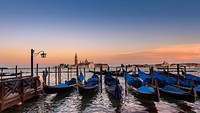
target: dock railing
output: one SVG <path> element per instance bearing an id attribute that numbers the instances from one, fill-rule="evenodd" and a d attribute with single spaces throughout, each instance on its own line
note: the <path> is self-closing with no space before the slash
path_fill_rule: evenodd
<path id="1" fill-rule="evenodd" d="M 25 77 L 19 76 L 21 77 L 14 78 L 2 79 L 0 82 L 0 110 L 3 110 L 7 108 L 22 102 L 26 100 L 39 95 L 42 91 L 41 84 L 38 76 L 34 77 L 29 76 Z M 22 73 L 21 74 L 22 76 Z"/>

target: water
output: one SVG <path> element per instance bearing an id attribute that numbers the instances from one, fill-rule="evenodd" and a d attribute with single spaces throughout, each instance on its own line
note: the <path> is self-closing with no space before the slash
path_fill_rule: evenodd
<path id="1" fill-rule="evenodd" d="M 136 98 L 133 93 L 130 90 L 126 96 L 123 92 L 123 97 L 121 100 L 117 100 L 112 96 L 108 94 L 105 90 L 104 85 L 103 86 L 102 94 L 101 91 L 100 91 L 95 94 L 91 94 L 84 96 L 79 95 L 75 89 L 72 93 L 58 94 L 52 94 L 44 96 L 40 96 L 39 98 L 35 99 L 31 99 L 26 101 L 20 106 L 10 108 L 3 111 L 3 112 L 10 113 L 8 112 L 13 113 L 13 112 L 18 113 L 24 112 L 35 113 L 50 113 L 61 112 L 59 113 L 68 112 L 74 112 L 72 113 L 80 112 L 89 113 L 87 112 L 104 113 L 112 113 L 119 112 L 126 113 L 139 112 L 143 113 L 148 112 L 155 113 L 159 112 L 160 113 L 173 113 L 192 112 L 190 113 L 196 112 L 200 112 L 200 98 L 198 98 L 196 102 L 193 103 L 168 97 L 162 97 L 159 102 L 155 102 L 147 100 L 140 98 Z M 54 83 L 54 74 L 51 74 L 52 78 L 51 79 L 51 85 L 55 84 Z M 124 88 L 124 82 L 123 78 L 119 77 L 120 81 Z M 67 74 L 63 74 L 63 78 L 62 81 L 67 78 Z M 89 78 L 92 74 L 87 73 L 86 79 L 87 78 Z M 199 75 L 199 73 L 197 72 L 193 72 L 193 74 Z M 74 75 L 69 75 L 72 76 L 76 76 Z"/>

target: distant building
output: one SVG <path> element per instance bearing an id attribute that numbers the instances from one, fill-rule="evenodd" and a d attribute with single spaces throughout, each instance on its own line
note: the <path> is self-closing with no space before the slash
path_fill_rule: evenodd
<path id="1" fill-rule="evenodd" d="M 100 68 L 102 65 L 102 68 L 108 68 L 110 66 L 108 64 L 104 64 L 98 63 L 99 64 L 94 64 L 95 69 L 96 68 Z"/>
<path id="2" fill-rule="evenodd" d="M 75 57 L 74 61 L 75 59 L 74 65 L 76 65 L 77 67 L 78 61 L 77 53 L 75 53 Z"/>
<path id="3" fill-rule="evenodd" d="M 158 68 L 167 68 L 168 65 L 170 69 L 171 68 L 177 68 L 177 64 L 179 64 L 179 65 L 182 69 L 184 67 L 188 68 L 192 68 L 199 67 L 200 65 L 199 63 L 176 63 L 169 64 L 168 62 L 164 61 L 164 62 L 160 64 L 156 64 L 154 65 Z"/>
<path id="4" fill-rule="evenodd" d="M 100 64 L 102 63 L 95 64 L 92 62 L 87 60 L 89 59 L 85 59 L 85 61 L 80 61 L 80 63 L 78 63 L 78 58 L 77 53 L 75 53 L 74 62 L 74 64 L 72 65 L 67 65 L 67 67 L 72 68 L 76 68 L 77 65 L 79 68 L 100 68 L 102 65 L 102 68 L 108 68 L 109 67 L 108 64 Z"/>
<path id="5" fill-rule="evenodd" d="M 62 63 L 58 66 L 64 68 L 68 67 L 68 64 L 64 64 Z"/>
<path id="6" fill-rule="evenodd" d="M 94 63 L 93 62 L 89 62 L 86 58 L 84 62 L 80 62 L 78 65 L 79 67 L 84 68 L 94 68 Z"/>
<path id="7" fill-rule="evenodd" d="M 164 61 L 163 63 L 159 64 L 155 64 L 156 67 L 162 68 L 166 67 L 165 68 L 168 66 L 170 66 L 170 64 L 168 62 Z"/>

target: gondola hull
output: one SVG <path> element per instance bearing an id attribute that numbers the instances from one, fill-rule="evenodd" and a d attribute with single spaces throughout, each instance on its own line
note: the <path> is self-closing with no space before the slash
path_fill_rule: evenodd
<path id="1" fill-rule="evenodd" d="M 197 96 L 200 97 L 200 86 L 196 86 L 195 88 Z"/>
<path id="2" fill-rule="evenodd" d="M 64 86 L 59 87 L 57 86 L 49 86 L 45 85 L 43 88 L 45 94 L 49 94 L 58 93 L 64 93 L 69 92 L 74 90 L 75 86 L 76 85 Z"/>
<path id="3" fill-rule="evenodd" d="M 145 85 L 148 81 L 146 80 L 150 79 L 148 75 L 147 75 L 143 72 L 139 71 L 138 73 L 138 77 L 134 77 L 129 74 L 126 72 L 125 71 L 124 76 L 125 82 L 126 82 L 128 87 L 129 87 L 128 89 L 132 90 L 135 95 L 136 96 L 140 98 L 144 98 L 150 100 L 159 102 L 157 101 L 159 101 L 160 93 L 159 95 L 159 91 L 156 86 L 155 88 L 154 88 L 150 86 L 146 85 Z M 147 82 L 144 82 L 145 81 Z"/>
<path id="4" fill-rule="evenodd" d="M 90 87 L 83 86 L 85 85 L 78 84 L 78 86 L 79 94 L 82 95 L 93 93 L 97 92 L 99 88 L 99 84 L 94 85 Z"/>
<path id="5" fill-rule="evenodd" d="M 143 98 L 153 101 L 159 102 L 160 100 L 160 96 L 159 91 L 153 92 L 147 92 L 149 93 L 145 92 L 141 92 L 137 90 L 139 89 L 133 87 L 129 87 L 129 90 L 132 91 L 133 91 L 134 95 L 138 98 Z"/>
<path id="6" fill-rule="evenodd" d="M 109 87 L 108 85 L 105 85 L 105 88 L 107 92 L 118 99 L 121 99 L 122 97 L 122 87 L 118 86 L 118 83 L 115 87 L 114 85 Z"/>
<path id="7" fill-rule="evenodd" d="M 188 92 L 192 92 L 192 87 L 189 87 L 179 86 L 180 89 Z M 196 91 L 196 96 L 199 97 L 200 97 L 200 90 L 198 89 L 195 88 L 197 87 L 194 87 Z M 173 86 L 178 87 L 177 85 L 173 85 Z"/>
<path id="8" fill-rule="evenodd" d="M 177 93 L 169 91 L 164 90 L 161 88 L 159 88 L 159 90 L 162 96 L 163 95 L 168 96 L 174 98 L 183 100 L 191 102 L 195 102 L 196 101 L 196 97 L 193 95 L 189 93 Z"/>
<path id="9" fill-rule="evenodd" d="M 200 97 L 200 91 L 196 91 L 197 95 L 197 97 Z"/>

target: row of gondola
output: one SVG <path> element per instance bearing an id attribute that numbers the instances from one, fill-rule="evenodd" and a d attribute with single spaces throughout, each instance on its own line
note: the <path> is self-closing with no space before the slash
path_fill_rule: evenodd
<path id="1" fill-rule="evenodd" d="M 130 74 L 131 71 L 127 72 L 126 71 L 120 72 L 119 76 L 123 76 L 124 80 L 127 85 L 126 89 L 132 90 L 137 97 L 140 97 L 148 99 L 155 101 L 159 101 L 161 95 L 162 96 L 169 96 L 174 98 L 188 101 L 192 102 L 196 101 L 197 93 L 199 97 L 200 95 L 199 96 L 200 88 L 200 77 L 193 75 L 189 74 L 183 78 L 183 77 L 179 79 L 178 75 L 172 74 L 167 72 L 163 72 L 153 71 L 152 70 L 153 76 L 149 76 L 152 74 L 147 74 L 138 69 L 138 74 Z M 44 91 L 46 94 L 55 93 L 66 92 L 76 87 L 78 90 L 79 94 L 83 95 L 93 93 L 93 92 L 97 92 L 99 88 L 100 79 L 98 75 L 99 74 L 103 72 L 92 72 L 93 76 L 87 80 L 85 80 L 85 76 L 81 73 L 78 77 L 77 75 L 77 79 L 73 78 L 69 81 L 65 81 L 65 84 L 60 84 L 53 86 L 44 86 Z M 119 77 L 113 77 L 113 72 L 109 72 L 103 71 L 105 88 L 108 93 L 114 96 L 118 99 L 122 98 L 122 91 L 123 89 L 118 78 Z M 117 74 L 114 75 L 118 76 Z"/>

